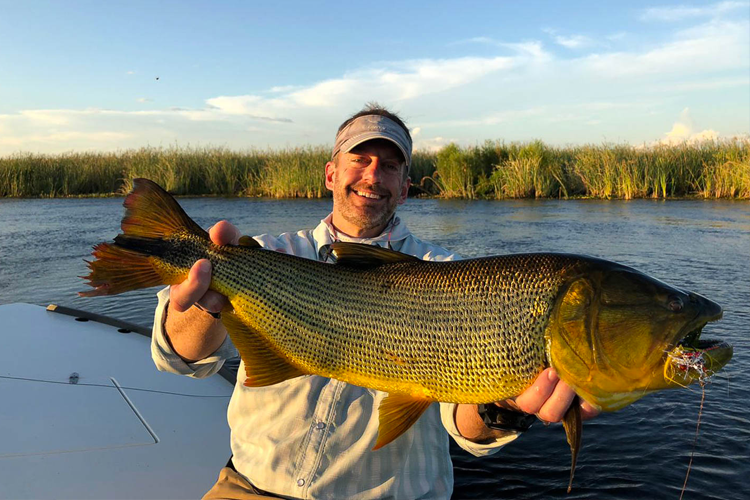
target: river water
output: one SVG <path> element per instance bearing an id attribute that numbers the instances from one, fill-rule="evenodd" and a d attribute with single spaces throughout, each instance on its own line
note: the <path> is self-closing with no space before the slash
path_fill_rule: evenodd
<path id="1" fill-rule="evenodd" d="M 414 199 L 401 208 L 400 215 L 416 235 L 469 257 L 511 253 L 552 251 L 587 254 L 627 264 L 671 284 L 705 295 L 725 307 L 724 319 L 707 327 L 703 337 L 719 338 L 734 344 L 735 356 L 725 370 L 708 385 L 700 432 L 685 499 L 750 499 L 750 417 L 747 409 L 750 398 L 750 204 L 746 202 L 688 200 L 680 201 L 450 201 Z M 583 441 L 572 494 L 566 495 L 570 457 L 562 426 L 535 424 L 526 434 L 494 456 L 478 459 L 456 448 L 452 451 L 456 475 L 455 498 L 678 499 L 693 446 L 701 396 L 700 388 L 655 393 L 618 412 L 604 415 L 584 424 Z M 122 214 L 121 199 L 0 200 L 0 303 L 27 302 L 43 305 L 54 303 L 95 312 L 150 326 L 155 302 L 153 289 L 114 297 L 82 299 L 74 293 L 84 288 L 79 276 L 87 273 L 83 260 L 94 244 L 114 238 Z M 315 226 L 330 210 L 330 200 L 292 200 L 184 198 L 179 202 L 198 223 L 207 227 L 222 217 L 234 222 L 245 234 L 278 233 Z"/>

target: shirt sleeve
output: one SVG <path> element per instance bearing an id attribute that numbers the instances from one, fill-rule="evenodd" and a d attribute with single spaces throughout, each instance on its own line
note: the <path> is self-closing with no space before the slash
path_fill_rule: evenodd
<path id="1" fill-rule="evenodd" d="M 212 375 L 219 371 L 226 360 L 238 355 L 236 350 L 228 336 L 217 350 L 205 358 L 192 363 L 188 363 L 175 353 L 166 335 L 164 327 L 169 300 L 169 287 L 165 287 L 157 295 L 159 302 L 156 308 L 152 334 L 151 351 L 153 360 L 158 370 L 196 378 L 204 378 Z"/>
<path id="2" fill-rule="evenodd" d="M 519 432 L 509 431 L 503 436 L 496 438 L 492 441 L 487 443 L 478 443 L 468 440 L 460 434 L 457 428 L 455 420 L 455 416 L 457 404 L 453 403 L 440 403 L 440 414 L 443 425 L 453 440 L 464 450 L 475 456 L 479 457 L 491 455 L 497 453 L 502 447 L 518 438 L 520 434 Z"/>

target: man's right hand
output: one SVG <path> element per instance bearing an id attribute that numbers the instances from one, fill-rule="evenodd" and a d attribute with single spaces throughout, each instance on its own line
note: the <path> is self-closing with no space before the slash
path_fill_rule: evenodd
<path id="1" fill-rule="evenodd" d="M 211 279 L 211 263 L 206 259 L 200 259 L 193 265 L 186 280 L 180 284 L 170 286 L 170 311 L 175 310 L 179 312 L 185 312 L 197 303 L 208 311 L 219 312 L 228 303 L 228 299 L 217 292 L 209 290 Z M 209 234 L 212 242 L 217 245 L 224 245 L 228 244 L 237 245 L 241 236 L 240 231 L 232 224 L 224 220 L 209 228 Z"/>
<path id="2" fill-rule="evenodd" d="M 183 283 L 170 286 L 170 298 L 164 330 L 175 352 L 187 362 L 192 362 L 205 358 L 221 346 L 227 334 L 222 324 L 205 311 L 191 306 L 198 304 L 208 311 L 220 312 L 229 301 L 226 297 L 209 289 L 211 278 L 211 263 L 206 259 L 201 259 L 194 264 L 190 270 L 187 278 Z M 241 235 L 238 229 L 227 221 L 220 221 L 209 230 L 211 241 L 217 245 L 233 244 L 237 245 Z"/>

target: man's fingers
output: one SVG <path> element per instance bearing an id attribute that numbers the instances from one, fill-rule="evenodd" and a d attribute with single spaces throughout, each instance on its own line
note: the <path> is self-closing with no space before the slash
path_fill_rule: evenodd
<path id="1" fill-rule="evenodd" d="M 177 311 L 184 312 L 205 295 L 208 290 L 211 279 L 211 263 L 206 259 L 201 259 L 194 264 L 190 270 L 188 277 L 184 282 L 178 285 L 173 285 L 170 289 L 170 302 Z"/>
<path id="2" fill-rule="evenodd" d="M 547 422 L 557 422 L 561 421 L 576 395 L 572 388 L 560 380 L 556 385 L 552 394 L 542 406 L 537 413 L 538 417 Z"/>
<path id="3" fill-rule="evenodd" d="M 237 228 L 226 220 L 222 220 L 209 229 L 209 234 L 213 243 L 217 245 L 228 245 L 226 244 L 238 245 L 241 234 Z"/>
<path id="4" fill-rule="evenodd" d="M 533 384 L 521 394 L 514 399 L 516 404 L 524 413 L 534 414 L 538 413 L 544 404 L 553 393 L 559 379 L 553 368 L 547 368 L 539 375 Z"/>
<path id="5" fill-rule="evenodd" d="M 586 401 L 582 401 L 581 404 L 582 419 L 585 420 L 591 419 L 599 415 L 600 411 Z"/>
<path id="6" fill-rule="evenodd" d="M 197 302 L 199 304 L 204 308 L 209 311 L 214 312 L 221 312 L 225 305 L 229 303 L 227 297 L 219 293 L 212 290 L 208 290 Z"/>

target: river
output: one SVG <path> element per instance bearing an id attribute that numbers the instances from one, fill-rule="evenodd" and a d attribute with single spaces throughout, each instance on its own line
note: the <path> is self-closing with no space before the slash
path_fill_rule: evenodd
<path id="1" fill-rule="evenodd" d="M 747 407 L 750 396 L 750 203 L 712 200 L 636 201 L 450 201 L 413 199 L 400 209 L 401 217 L 418 237 L 439 244 L 467 257 L 512 253 L 553 251 L 585 254 L 623 263 L 676 286 L 704 295 L 724 306 L 725 318 L 706 328 L 705 337 L 724 339 L 735 346 L 735 358 L 706 388 L 706 401 L 685 499 L 750 499 L 750 419 Z M 452 453 L 456 474 L 455 498 L 678 499 L 692 451 L 701 397 L 700 388 L 655 393 L 618 412 L 601 416 L 584 424 L 583 441 L 572 494 L 566 495 L 570 457 L 562 426 L 535 424 L 527 433 L 493 457 L 475 458 L 456 448 Z M 114 297 L 83 299 L 74 294 L 85 287 L 78 276 L 88 273 L 83 262 L 94 244 L 114 238 L 122 213 L 121 198 L 102 199 L 0 200 L 0 303 L 26 302 L 44 305 L 54 303 L 87 310 L 150 326 L 155 302 L 154 289 Z M 277 233 L 311 227 L 327 214 L 331 200 L 294 200 L 183 198 L 179 202 L 200 225 L 209 226 L 218 218 L 229 219 L 246 234 Z"/>

